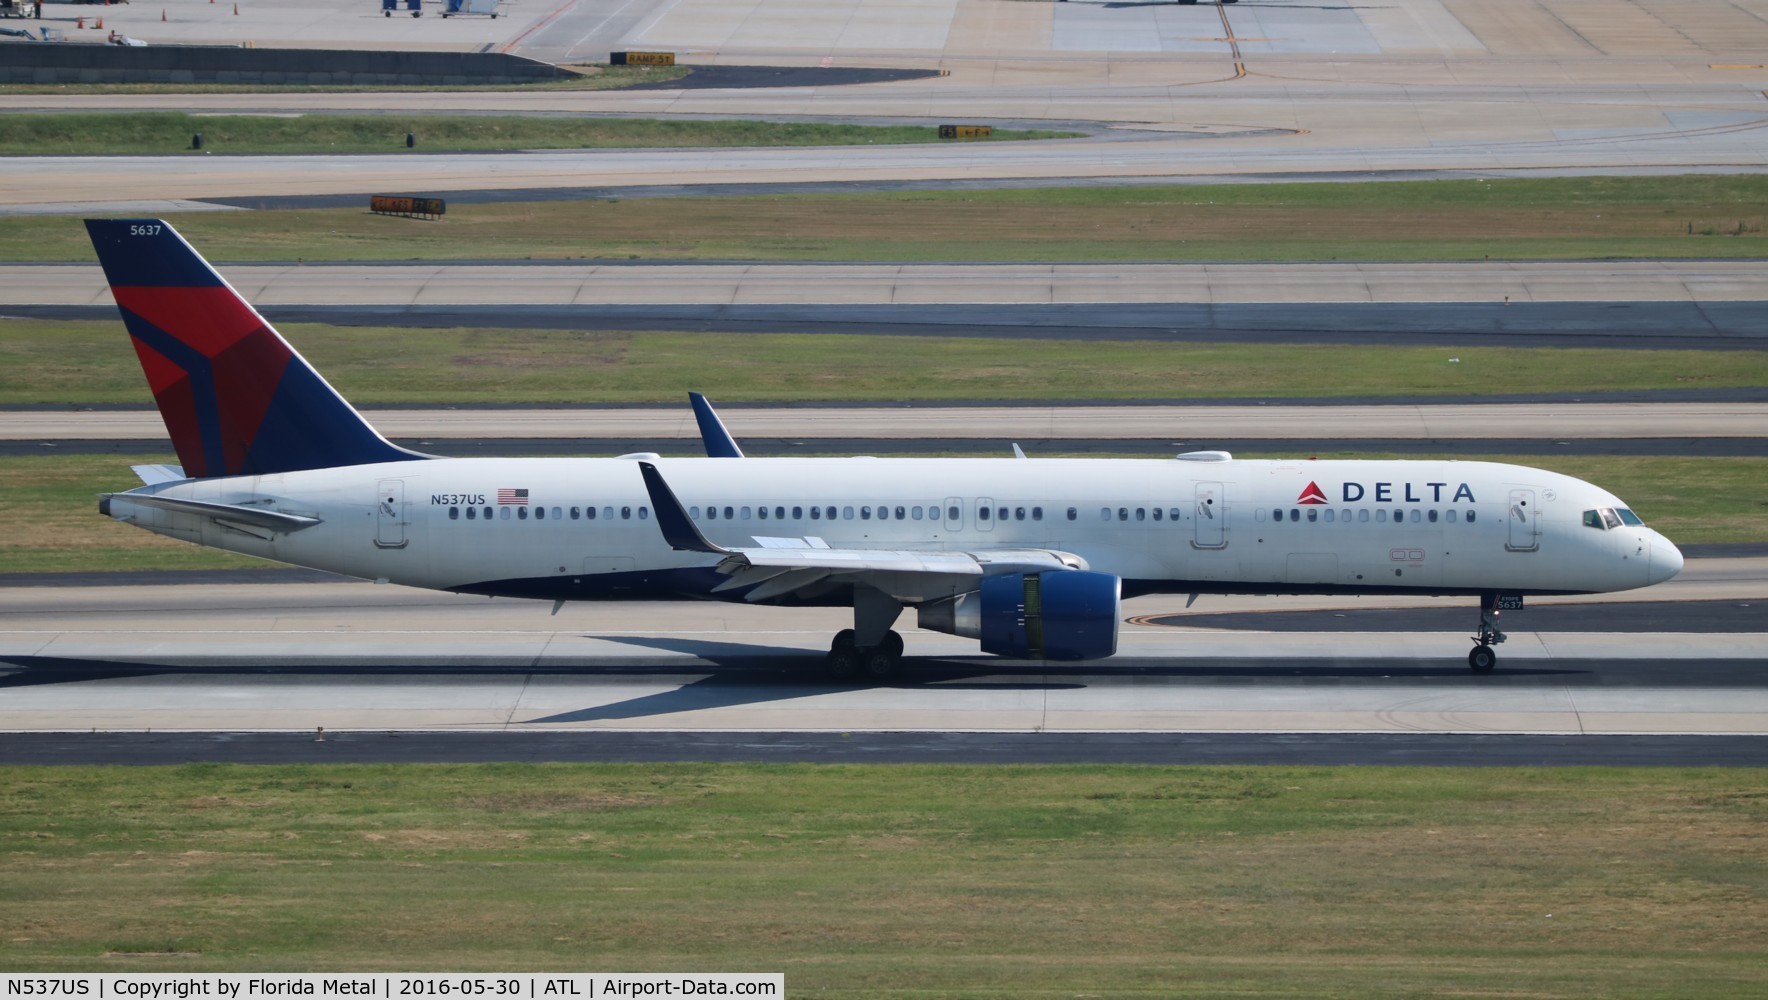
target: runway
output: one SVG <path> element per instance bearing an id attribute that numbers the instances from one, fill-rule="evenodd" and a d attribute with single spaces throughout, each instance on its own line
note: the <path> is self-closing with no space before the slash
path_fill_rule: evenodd
<path id="1" fill-rule="evenodd" d="M 1473 608 L 1429 598 L 1203 598 L 1187 614 L 1182 597 L 1128 601 L 1119 656 L 1093 664 L 1061 665 L 1007 661 L 978 655 L 973 642 L 904 627 L 908 673 L 892 684 L 836 684 L 820 677 L 820 655 L 845 612 L 682 603 L 572 606 L 553 619 L 543 604 L 466 598 L 360 583 L 0 589 L 0 660 L 14 670 L 0 682 L 0 731 L 403 732 L 702 731 L 706 732 L 1287 733 L 1768 734 L 1768 632 L 1745 606 L 1768 600 L 1768 558 L 1694 559 L 1681 577 L 1655 589 L 1593 600 L 1538 601 L 1505 617 L 1510 637 L 1494 675 L 1472 676 L 1462 661 Z M 1315 615 L 1314 631 L 1264 628 L 1261 614 Z M 1457 608 L 1467 622 L 1415 621 L 1407 616 Z M 1580 614 L 1564 632 L 1548 628 L 1555 615 Z M 1375 616 L 1386 624 L 1342 623 L 1348 613 Z"/>

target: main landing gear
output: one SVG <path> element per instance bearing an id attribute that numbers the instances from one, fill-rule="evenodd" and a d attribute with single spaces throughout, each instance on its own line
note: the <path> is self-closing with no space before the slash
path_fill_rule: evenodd
<path id="1" fill-rule="evenodd" d="M 1480 621 L 1477 635 L 1472 638 L 1476 644 L 1468 657 L 1469 666 L 1474 673 L 1489 673 L 1494 669 L 1497 658 L 1493 646 L 1504 642 L 1508 638 L 1498 627 L 1501 612 L 1498 606 L 1499 601 L 1496 593 L 1481 594 Z"/>
<path id="2" fill-rule="evenodd" d="M 877 681 L 889 680 L 899 672 L 904 645 L 902 637 L 890 627 L 900 615 L 903 606 L 894 598 L 871 587 L 855 586 L 854 591 L 855 628 L 837 632 L 826 659 L 828 673 L 834 680 L 845 681 L 861 676 Z"/>
<path id="3" fill-rule="evenodd" d="M 899 672 L 904 645 L 902 637 L 895 630 L 887 631 L 878 644 L 868 647 L 861 647 L 856 644 L 854 629 L 844 629 L 835 636 L 826 659 L 828 673 L 833 679 L 844 681 L 862 676 L 871 680 L 882 681 L 892 679 Z"/>

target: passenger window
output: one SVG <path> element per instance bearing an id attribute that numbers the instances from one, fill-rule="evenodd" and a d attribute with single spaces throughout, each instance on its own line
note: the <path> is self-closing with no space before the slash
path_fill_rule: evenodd
<path id="1" fill-rule="evenodd" d="M 1257 508 L 1255 511 L 1255 521 L 1262 523 L 1266 520 L 1266 511 L 1262 508 Z"/>
<path id="2" fill-rule="evenodd" d="M 1032 521 L 1041 521 L 1043 516 L 1043 511 L 1041 506 L 1034 506 L 1032 509 Z"/>
<path id="3" fill-rule="evenodd" d="M 761 506 L 757 508 L 757 514 L 759 519 L 769 519 L 769 508 L 765 506 Z"/>
<path id="4" fill-rule="evenodd" d="M 810 517 L 814 520 L 819 520 L 821 517 L 821 508 L 817 506 L 812 506 L 810 509 Z"/>
<path id="5" fill-rule="evenodd" d="M 1353 519 L 1353 515 L 1351 509 L 1342 509 L 1339 516 L 1342 521 L 1349 524 Z"/>
<path id="6" fill-rule="evenodd" d="M 606 520 L 612 520 L 614 517 L 614 508 L 611 506 L 605 506 L 602 510 L 602 518 Z"/>
<path id="7" fill-rule="evenodd" d="M 1307 520 L 1311 523 L 1317 522 L 1319 518 L 1319 509 L 1314 507 L 1310 507 L 1307 513 Z"/>
<path id="8" fill-rule="evenodd" d="M 620 515 L 622 519 L 630 519 L 632 510 L 630 506 L 623 506 L 621 509 Z"/>
<path id="9" fill-rule="evenodd" d="M 466 510 L 466 516 L 468 520 L 476 519 L 477 508 L 469 507 Z"/>
<path id="10" fill-rule="evenodd" d="M 731 506 L 725 506 L 723 509 L 723 516 L 725 520 L 730 520 L 734 519 L 734 508 Z"/>
<path id="11" fill-rule="evenodd" d="M 1169 508 L 1169 520 L 1176 522 L 1180 520 L 1180 508 Z"/>
<path id="12" fill-rule="evenodd" d="M 747 520 L 751 518 L 751 508 L 747 506 L 740 507 L 740 519 Z"/>
<path id="13" fill-rule="evenodd" d="M 776 506 L 774 509 L 774 515 L 775 519 L 785 519 L 785 508 L 782 506 Z"/>
<path id="14" fill-rule="evenodd" d="M 526 520 L 528 517 L 528 509 L 525 507 L 516 507 L 518 519 Z"/>
<path id="15" fill-rule="evenodd" d="M 510 519 L 510 509 L 507 507 L 499 507 L 497 510 L 497 519 L 500 521 L 506 521 Z"/>
<path id="16" fill-rule="evenodd" d="M 1284 514 L 1283 510 L 1280 508 L 1273 508 L 1272 515 L 1273 521 L 1279 522 L 1283 520 Z"/>
<path id="17" fill-rule="evenodd" d="M 1437 523 L 1439 518 L 1439 512 L 1435 509 L 1430 509 L 1427 513 L 1427 520 L 1431 523 Z"/>
<path id="18" fill-rule="evenodd" d="M 1128 521 L 1128 508 L 1118 508 L 1118 521 Z"/>
<path id="19" fill-rule="evenodd" d="M 576 520 L 581 519 L 581 507 L 573 506 L 569 508 L 571 519 Z"/>
<path id="20" fill-rule="evenodd" d="M 1445 511 L 1445 519 L 1447 523 L 1457 523 L 1457 510 L 1452 508 Z"/>
<path id="21" fill-rule="evenodd" d="M 449 507 L 449 520 L 458 520 L 460 516 L 460 509 L 457 507 Z"/>
<path id="22" fill-rule="evenodd" d="M 1136 508 L 1135 515 L 1136 520 L 1140 522 L 1146 520 L 1146 508 Z"/>
<path id="23" fill-rule="evenodd" d="M 863 520 L 869 520 L 871 516 L 871 506 L 860 506 L 860 518 Z M 848 519 L 852 519 L 853 515 L 853 507 L 846 507 L 844 510 L 844 516 Z"/>
<path id="24" fill-rule="evenodd" d="M 544 506 L 539 506 L 535 508 L 534 515 L 537 520 L 545 519 L 547 510 Z"/>
<path id="25" fill-rule="evenodd" d="M 1072 521 L 1076 520 L 1078 516 L 1078 512 L 1076 508 L 1072 507 L 1068 507 L 1066 513 L 1067 520 Z"/>
<path id="26" fill-rule="evenodd" d="M 1410 520 L 1412 524 L 1421 523 L 1421 513 L 1419 509 L 1413 508 L 1410 513 Z"/>
<path id="27" fill-rule="evenodd" d="M 1470 510 L 1466 513 L 1466 517 L 1465 519 L 1467 523 L 1473 523 L 1476 519 L 1476 513 L 1474 510 Z"/>
<path id="28" fill-rule="evenodd" d="M 914 520 L 921 520 L 923 515 L 923 508 L 919 505 L 911 507 L 911 515 Z"/>
<path id="29" fill-rule="evenodd" d="M 1109 521 L 1111 516 L 1109 507 L 1101 507 L 1100 512 L 1102 521 Z"/>
<path id="30" fill-rule="evenodd" d="M 1358 511 L 1358 519 L 1359 523 L 1368 523 L 1370 520 L 1370 511 L 1366 508 L 1365 508 Z"/>
<path id="31" fill-rule="evenodd" d="M 560 507 L 554 506 L 552 509 L 552 517 L 556 520 L 562 518 L 562 512 Z"/>
<path id="32" fill-rule="evenodd" d="M 832 506 L 825 507 L 825 514 L 827 519 L 832 520 L 836 519 L 836 507 Z"/>
<path id="33" fill-rule="evenodd" d="M 584 511 L 586 519 L 592 520 L 596 519 L 596 508 L 592 507 L 586 507 Z"/>
<path id="34" fill-rule="evenodd" d="M 984 506 L 980 506 L 977 512 L 979 521 L 988 521 L 991 517 L 991 508 Z"/>
<path id="35" fill-rule="evenodd" d="M 796 520 L 801 520 L 803 517 L 803 508 L 799 506 L 794 506 L 792 509 L 792 517 Z"/>
<path id="36" fill-rule="evenodd" d="M 1324 511 L 1324 520 L 1329 523 L 1334 522 L 1335 520 L 1335 511 L 1329 508 Z"/>
<path id="37" fill-rule="evenodd" d="M 1378 523 L 1385 523 L 1387 520 L 1387 511 L 1384 507 L 1376 510 L 1375 514 L 1375 518 Z"/>
<path id="38" fill-rule="evenodd" d="M 718 508 L 715 506 L 709 506 L 706 510 L 707 520 L 714 520 L 718 519 Z"/>
<path id="39" fill-rule="evenodd" d="M 1157 507 L 1152 509 L 1152 517 L 1156 522 L 1163 520 L 1163 510 Z"/>
<path id="40" fill-rule="evenodd" d="M 1300 518 L 1300 512 L 1298 508 L 1292 508 L 1289 512 L 1289 520 L 1292 522 L 1299 522 Z"/>
<path id="41" fill-rule="evenodd" d="M 639 519 L 644 520 L 648 519 L 648 507 L 644 506 L 640 506 L 638 509 L 638 513 Z"/>
<path id="42" fill-rule="evenodd" d="M 895 509 L 894 516 L 896 520 L 905 520 L 906 508 L 902 506 L 897 506 Z"/>
<path id="43" fill-rule="evenodd" d="M 948 520 L 957 521 L 961 519 L 961 509 L 957 506 L 949 506 L 946 511 L 946 517 Z"/>

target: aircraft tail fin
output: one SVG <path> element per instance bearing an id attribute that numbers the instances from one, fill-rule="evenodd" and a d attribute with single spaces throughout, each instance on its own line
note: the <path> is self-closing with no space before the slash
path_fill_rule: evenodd
<path id="1" fill-rule="evenodd" d="M 87 229 L 185 473 L 193 478 L 259 474 L 427 458 L 387 442 L 168 224 L 156 219 L 86 220 Z"/>

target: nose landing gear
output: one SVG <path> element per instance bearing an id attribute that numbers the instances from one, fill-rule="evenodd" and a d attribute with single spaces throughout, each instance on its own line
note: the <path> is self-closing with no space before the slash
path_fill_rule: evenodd
<path id="1" fill-rule="evenodd" d="M 1481 594 L 1480 621 L 1477 635 L 1472 637 L 1476 645 L 1468 656 L 1469 668 L 1476 673 L 1488 673 L 1494 669 L 1497 658 L 1493 646 L 1504 642 L 1508 638 L 1498 627 L 1501 611 L 1500 594 L 1489 592 Z"/>

